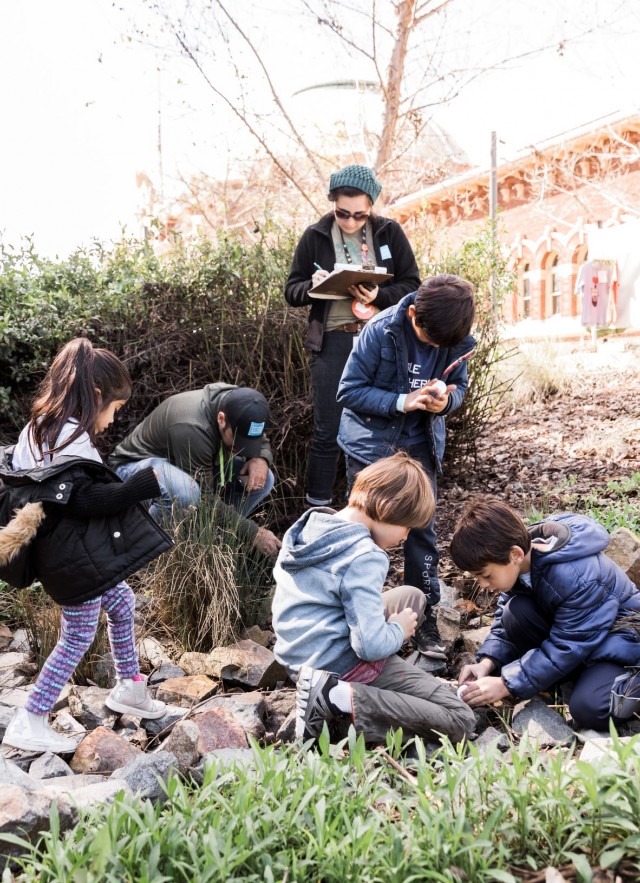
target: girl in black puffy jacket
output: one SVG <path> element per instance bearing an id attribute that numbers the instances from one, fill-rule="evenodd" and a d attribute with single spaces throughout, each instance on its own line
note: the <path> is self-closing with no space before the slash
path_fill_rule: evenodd
<path id="1" fill-rule="evenodd" d="M 95 445 L 96 437 L 112 423 L 116 413 L 131 395 L 131 379 L 125 366 L 108 350 L 96 348 L 85 338 L 76 338 L 65 345 L 54 360 L 40 388 L 29 420 L 12 451 L 4 452 L 2 467 L 3 491 L 17 511 L 12 521 L 0 531 L 0 576 L 11 575 L 12 560 L 27 559 L 21 573 L 29 574 L 22 585 L 38 578 L 52 598 L 62 605 L 60 640 L 46 661 L 25 707 L 17 710 L 5 733 L 3 743 L 20 749 L 61 753 L 74 752 L 77 743 L 52 731 L 47 718 L 61 691 L 94 639 L 101 608 L 106 612 L 109 638 L 118 680 L 105 702 L 113 711 L 154 719 L 165 713 L 165 705 L 148 697 L 146 681 L 140 673 L 134 633 L 134 596 L 124 578 L 171 546 L 170 539 L 139 504 L 160 494 L 154 470 L 148 469 L 123 483 L 103 463 Z"/>

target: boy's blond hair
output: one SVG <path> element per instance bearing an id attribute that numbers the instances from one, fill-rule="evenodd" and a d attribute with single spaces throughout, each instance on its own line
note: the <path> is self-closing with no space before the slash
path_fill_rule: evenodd
<path id="1" fill-rule="evenodd" d="M 435 514 L 435 500 L 430 481 L 421 464 L 412 458 L 405 452 L 399 452 L 394 455 L 380 460 L 364 469 L 357 475 L 347 504 L 362 511 L 370 518 L 377 522 L 414 528 L 426 527 Z"/>

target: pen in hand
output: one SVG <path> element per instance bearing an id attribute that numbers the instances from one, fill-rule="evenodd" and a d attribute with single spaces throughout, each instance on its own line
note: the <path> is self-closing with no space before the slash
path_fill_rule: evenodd
<path id="1" fill-rule="evenodd" d="M 318 270 L 322 270 L 322 267 L 316 262 L 314 262 L 313 266 Z"/>

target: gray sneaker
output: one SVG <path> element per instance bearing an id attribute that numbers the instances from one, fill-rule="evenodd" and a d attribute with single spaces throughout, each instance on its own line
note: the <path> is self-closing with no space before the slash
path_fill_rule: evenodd
<path id="1" fill-rule="evenodd" d="M 153 699 L 148 695 L 146 679 L 135 681 L 131 679 L 119 679 L 116 685 L 111 691 L 105 701 L 105 705 L 113 711 L 145 719 L 158 719 L 166 713 L 166 703 Z"/>
<path id="2" fill-rule="evenodd" d="M 304 665 L 299 672 L 296 693 L 296 737 L 304 740 L 315 739 L 321 734 L 324 722 L 330 722 L 343 714 L 329 699 L 329 691 L 338 684 L 338 679 L 329 672 L 313 669 Z"/>
<path id="3" fill-rule="evenodd" d="M 66 737 L 54 731 L 49 724 L 47 714 L 41 715 L 29 712 L 24 708 L 18 708 L 9 724 L 3 737 L 2 744 L 27 751 L 42 752 L 50 752 L 56 754 L 69 754 L 74 753 L 80 740 Z"/>
<path id="4" fill-rule="evenodd" d="M 424 656 L 436 659 L 446 660 L 446 648 L 440 636 L 436 621 L 432 611 L 428 611 L 425 619 L 416 631 L 412 639 L 413 646 Z"/>

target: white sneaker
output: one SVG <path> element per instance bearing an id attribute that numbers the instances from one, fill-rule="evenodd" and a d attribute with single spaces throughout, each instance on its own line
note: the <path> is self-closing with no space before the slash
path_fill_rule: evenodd
<path id="1" fill-rule="evenodd" d="M 48 723 L 48 715 L 41 715 L 29 712 L 24 708 L 18 708 L 7 728 L 1 744 L 28 751 L 47 752 L 65 754 L 75 753 L 79 740 L 70 739 L 55 732 Z"/>
<path id="2" fill-rule="evenodd" d="M 147 719 L 156 719 L 162 717 L 166 712 L 166 703 L 150 698 L 147 689 L 146 678 L 138 681 L 130 679 L 118 679 L 117 683 L 105 701 L 106 706 L 110 709 L 117 712 Z"/>

